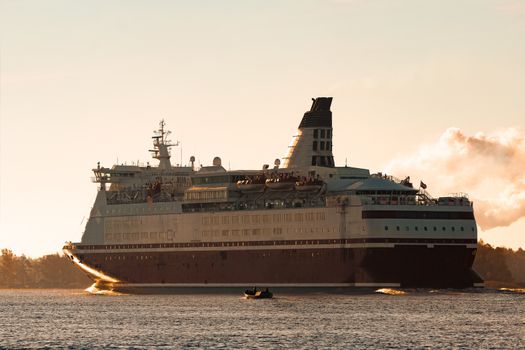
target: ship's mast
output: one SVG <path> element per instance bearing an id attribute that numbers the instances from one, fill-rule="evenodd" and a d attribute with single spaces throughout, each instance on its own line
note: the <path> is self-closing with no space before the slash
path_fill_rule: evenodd
<path id="1" fill-rule="evenodd" d="M 161 120 L 159 124 L 159 129 L 154 132 L 155 136 L 152 136 L 154 149 L 148 151 L 152 152 L 152 157 L 159 160 L 159 169 L 166 169 L 166 170 L 171 168 L 170 157 L 170 148 L 173 146 L 178 146 L 180 142 L 171 143 L 168 137 L 172 132 L 165 130 L 165 121 Z"/>

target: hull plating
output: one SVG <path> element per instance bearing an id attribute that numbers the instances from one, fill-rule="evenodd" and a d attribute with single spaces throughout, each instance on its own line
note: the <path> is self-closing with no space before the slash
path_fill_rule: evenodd
<path id="1" fill-rule="evenodd" d="M 92 253 L 85 250 L 80 252 L 70 251 L 83 263 L 120 281 L 115 284 L 129 287 L 228 287 L 256 285 L 290 287 L 348 287 L 352 286 L 373 287 L 441 287 L 462 288 L 475 286 L 483 282 L 471 268 L 475 255 L 476 249 L 468 245 L 431 245 L 399 244 L 392 247 L 378 248 L 318 248 L 286 249 L 228 250 L 201 251 L 197 250 L 184 250 L 164 251 L 153 249 L 130 251 L 106 251 L 94 249 Z M 92 276 L 94 280 L 98 280 L 97 276 Z"/>

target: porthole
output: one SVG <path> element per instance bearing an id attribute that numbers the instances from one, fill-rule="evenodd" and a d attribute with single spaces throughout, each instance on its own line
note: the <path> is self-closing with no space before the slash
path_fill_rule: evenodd
<path id="1" fill-rule="evenodd" d="M 442 227 L 442 231 L 445 231 L 447 229 L 444 227 Z"/>
<path id="2" fill-rule="evenodd" d="M 407 225 L 405 228 L 406 231 L 409 231 L 409 227 Z"/>
<path id="3" fill-rule="evenodd" d="M 418 231 L 418 227 L 416 225 L 415 230 L 416 231 Z"/>
<path id="4" fill-rule="evenodd" d="M 384 229 L 386 231 L 388 231 L 388 226 L 385 226 Z"/>
<path id="5" fill-rule="evenodd" d="M 424 231 L 428 231 L 428 229 L 425 225 L 424 230 Z"/>
<path id="6" fill-rule="evenodd" d="M 451 230 L 454 231 L 455 231 L 455 227 L 452 227 Z"/>
<path id="7" fill-rule="evenodd" d="M 462 231 L 464 231 L 464 227 L 463 226 L 459 229 Z"/>
<path id="8" fill-rule="evenodd" d="M 398 226 L 396 226 L 396 230 L 399 231 L 400 229 L 400 227 Z"/>
<path id="9" fill-rule="evenodd" d="M 433 231 L 437 231 L 437 227 L 435 225 L 433 228 Z"/>

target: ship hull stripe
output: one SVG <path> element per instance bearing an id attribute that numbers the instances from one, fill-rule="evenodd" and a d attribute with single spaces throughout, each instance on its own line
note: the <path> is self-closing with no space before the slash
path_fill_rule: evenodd
<path id="1" fill-rule="evenodd" d="M 438 245 L 442 244 L 451 245 L 476 245 L 478 241 L 474 238 L 456 238 L 452 239 L 442 238 L 438 239 L 424 238 L 349 238 L 347 239 L 313 239 L 291 240 L 242 241 L 202 242 L 168 243 L 154 244 L 121 244 L 99 245 L 75 245 L 77 251 L 87 251 L 134 250 L 154 249 L 156 252 L 159 249 L 168 249 L 169 252 L 174 248 L 188 250 L 195 250 L 195 248 L 207 248 L 202 250 L 221 250 L 235 248 L 242 250 L 247 249 L 273 249 L 270 247 L 290 247 L 294 249 L 300 249 L 304 246 L 308 248 L 314 247 L 319 248 L 325 246 L 330 247 L 393 247 L 397 244 L 414 244 L 418 245 L 423 244 Z"/>
<path id="2" fill-rule="evenodd" d="M 381 282 L 373 283 L 270 283 L 270 284 L 260 281 L 259 283 L 255 282 L 235 283 L 158 283 L 122 283 L 118 284 L 118 288 L 220 288 L 241 287 L 245 287 L 248 285 L 256 285 L 268 287 L 285 288 L 327 288 L 350 287 L 400 287 L 400 283 L 379 283 Z"/>
<path id="3" fill-rule="evenodd" d="M 327 249 L 350 248 L 394 248 L 401 243 L 356 243 L 354 244 L 335 244 L 313 245 L 304 244 L 292 245 L 257 246 L 224 246 L 219 249 L 215 247 L 184 247 L 176 248 L 172 247 L 168 248 L 122 248 L 100 249 L 77 249 L 76 252 L 81 253 L 125 253 L 170 252 L 186 251 L 184 252 L 201 251 L 213 252 L 220 251 L 246 251 L 269 250 L 276 250 L 311 249 Z M 476 248 L 478 244 L 472 243 L 434 243 L 430 244 L 424 243 L 404 243 L 401 245 L 422 246 L 432 248 L 438 246 L 460 246 L 468 248 Z"/>

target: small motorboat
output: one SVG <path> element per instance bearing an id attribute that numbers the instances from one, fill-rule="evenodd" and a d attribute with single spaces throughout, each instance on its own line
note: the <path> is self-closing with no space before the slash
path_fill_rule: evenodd
<path id="1" fill-rule="evenodd" d="M 253 289 L 249 289 L 245 290 L 244 295 L 246 299 L 261 299 L 272 298 L 274 294 L 270 292 L 267 287 L 265 291 L 259 291 L 254 287 Z"/>

